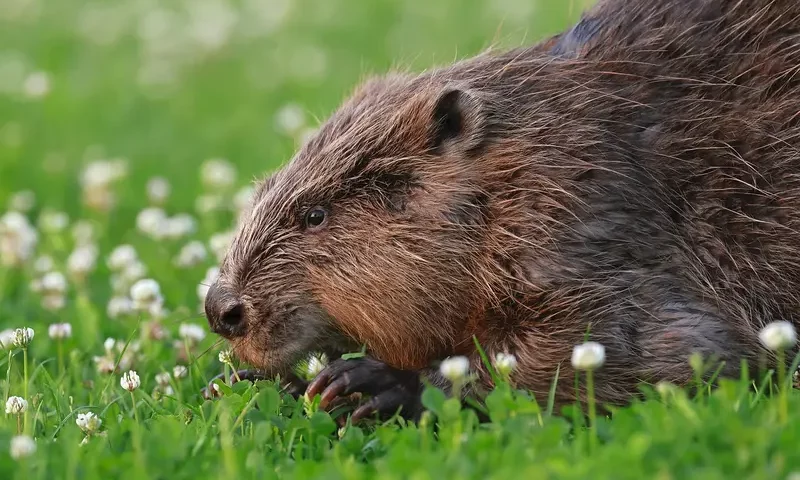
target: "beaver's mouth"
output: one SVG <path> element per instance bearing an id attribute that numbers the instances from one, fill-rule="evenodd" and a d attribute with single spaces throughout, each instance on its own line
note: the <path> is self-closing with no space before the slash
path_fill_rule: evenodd
<path id="1" fill-rule="evenodd" d="M 336 326 L 336 322 L 321 310 L 313 307 L 294 310 L 292 315 L 279 321 L 273 319 L 272 326 L 253 329 L 243 337 L 228 339 L 237 358 L 242 362 L 270 375 L 285 375 L 296 369 L 297 365 L 313 355 L 325 355 L 328 359 L 333 360 L 348 352 L 358 351 L 361 347 L 357 342 L 342 333 Z M 260 325 L 268 325 L 267 321 Z M 280 325 L 276 329 L 275 324 Z"/>

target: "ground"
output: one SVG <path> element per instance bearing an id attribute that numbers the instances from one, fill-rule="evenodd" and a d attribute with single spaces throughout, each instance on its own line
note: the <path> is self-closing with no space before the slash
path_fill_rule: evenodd
<path id="1" fill-rule="evenodd" d="M 479 52 L 489 46 L 506 47 L 531 42 L 566 27 L 589 1 L 551 0 L 379 0 L 205 0 L 162 2 L 151 0 L 84 1 L 5 0 L 0 8 L 0 341 L 8 344 L 0 356 L 0 387 L 4 400 L 17 396 L 28 402 L 25 410 L 0 417 L 0 478 L 143 478 L 194 479 L 219 474 L 229 478 L 549 478 L 800 479 L 800 396 L 794 391 L 774 392 L 762 382 L 744 378 L 695 395 L 667 386 L 649 390 L 646 399 L 586 427 L 577 408 L 551 412 L 546 398 L 533 399 L 503 382 L 486 402 L 492 423 L 478 424 L 475 413 L 429 388 L 424 396 L 429 412 L 417 426 L 398 421 L 341 428 L 313 404 L 281 395 L 272 382 L 221 387 L 221 398 L 206 400 L 199 394 L 206 381 L 227 369 L 217 354 L 226 347 L 207 329 L 200 302 L 252 180 L 287 162 L 298 144 L 364 76 L 394 68 L 419 70 Z M 25 327 L 34 331 L 26 349 L 13 345 L 13 329 Z M 122 375 L 135 370 L 139 379 Z"/>

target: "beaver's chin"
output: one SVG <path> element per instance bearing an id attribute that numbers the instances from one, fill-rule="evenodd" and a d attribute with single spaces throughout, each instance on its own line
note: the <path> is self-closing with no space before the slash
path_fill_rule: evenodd
<path id="1" fill-rule="evenodd" d="M 274 348 L 266 350 L 262 350 L 248 342 L 244 341 L 231 343 L 232 349 L 236 357 L 245 364 L 261 371 L 268 376 L 280 375 L 284 376 L 291 372 L 293 368 L 296 364 L 313 350 L 296 349 Z"/>

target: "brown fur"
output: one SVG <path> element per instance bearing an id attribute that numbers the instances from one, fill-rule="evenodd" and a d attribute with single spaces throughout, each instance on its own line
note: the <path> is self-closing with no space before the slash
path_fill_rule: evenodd
<path id="1" fill-rule="evenodd" d="M 533 47 L 482 55 L 417 75 L 396 74 L 368 81 L 329 119 L 289 164 L 264 181 L 240 226 L 206 309 L 215 328 L 225 302 L 242 302 L 244 330 L 228 336 L 241 359 L 273 371 L 282 371 L 312 349 L 338 353 L 365 344 L 373 357 L 402 369 L 426 369 L 448 355 L 467 354 L 481 372 L 471 339 L 475 334 L 489 354 L 508 351 L 518 357 L 517 384 L 544 396 L 560 364 L 559 402 L 573 398 L 570 353 L 586 334 L 606 346 L 607 362 L 597 373 L 598 398 L 603 402 L 624 403 L 636 392 L 638 382 L 672 381 L 683 384 L 692 378 L 687 358 L 695 351 L 725 361 L 724 375 L 737 375 L 741 358 L 753 362 L 767 354 L 756 339 L 759 329 L 772 320 L 800 320 L 800 6 L 796 0 L 611 0 L 600 3 L 572 30 Z M 303 214 L 316 204 L 330 209 L 326 226 L 314 231 L 303 227 Z M 436 121 L 455 120 L 450 130 Z"/>

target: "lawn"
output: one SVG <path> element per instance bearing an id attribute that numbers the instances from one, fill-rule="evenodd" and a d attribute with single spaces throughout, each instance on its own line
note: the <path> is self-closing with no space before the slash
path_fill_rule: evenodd
<path id="1" fill-rule="evenodd" d="M 399 421 L 340 427 L 314 403 L 281 394 L 273 381 L 220 386 L 221 397 L 208 401 L 199 393 L 208 380 L 229 368 L 218 355 L 225 347 L 209 330 L 201 311 L 204 288 L 226 247 L 237 210 L 247 199 L 253 180 L 286 163 L 299 143 L 366 76 L 396 68 L 419 70 L 476 53 L 490 46 L 507 47 L 535 41 L 571 24 L 589 0 L 205 0 L 162 2 L 151 0 L 82 1 L 4 0 L 0 6 L 0 343 L 0 389 L 4 400 L 21 396 L 28 407 L 0 418 L 0 479 L 221 478 L 391 478 L 800 479 L 800 395 L 794 390 L 775 391 L 759 378 L 723 381 L 718 389 L 700 388 L 695 394 L 666 385 L 646 390 L 646 398 L 587 427 L 578 407 L 552 412 L 547 403 L 501 382 L 485 402 L 492 422 L 479 424 L 474 410 L 463 408 L 439 390 L 427 389 L 424 400 L 429 411 L 416 426 Z M 33 329 L 27 347 L 12 346 L 15 328 Z"/>

